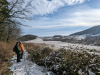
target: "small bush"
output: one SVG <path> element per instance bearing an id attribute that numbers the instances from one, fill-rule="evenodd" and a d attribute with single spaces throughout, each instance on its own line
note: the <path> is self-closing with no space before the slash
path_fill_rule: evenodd
<path id="1" fill-rule="evenodd" d="M 49 56 L 48 56 L 47 60 L 48 58 L 50 59 L 45 61 L 53 62 L 54 63 L 50 63 L 49 66 L 49 70 L 53 71 L 55 74 L 59 75 L 63 75 L 63 71 L 64 73 L 66 70 L 67 74 L 68 75 L 79 75 L 78 72 L 81 68 L 84 73 L 86 72 L 86 66 L 90 67 L 88 66 L 91 64 L 95 64 L 93 63 L 98 64 L 100 63 L 100 58 L 99 60 L 100 57 L 94 54 L 90 55 L 90 54 L 84 51 L 82 52 L 73 51 L 69 50 L 66 50 L 62 48 L 63 49 L 58 50 L 60 51 L 54 52 Z M 100 68 L 99 65 L 98 68 Z"/>
<path id="2" fill-rule="evenodd" d="M 52 54 L 53 50 L 48 47 L 44 47 L 47 45 L 43 44 L 40 45 L 39 43 L 38 45 L 33 43 L 24 43 L 24 45 L 26 49 L 30 55 L 29 58 L 30 56 L 31 60 L 35 62 L 39 65 L 43 65 L 44 63 L 44 59 L 49 55 L 50 55 L 51 52 Z"/>
<path id="3" fill-rule="evenodd" d="M 87 49 L 85 50 L 89 50 L 91 49 Z"/>

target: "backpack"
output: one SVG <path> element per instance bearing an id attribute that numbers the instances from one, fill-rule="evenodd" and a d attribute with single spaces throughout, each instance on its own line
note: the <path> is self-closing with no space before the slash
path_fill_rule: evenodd
<path id="1" fill-rule="evenodd" d="M 13 52 L 15 52 L 17 54 L 21 53 L 21 47 L 19 45 L 15 45 L 14 49 L 13 47 Z"/>

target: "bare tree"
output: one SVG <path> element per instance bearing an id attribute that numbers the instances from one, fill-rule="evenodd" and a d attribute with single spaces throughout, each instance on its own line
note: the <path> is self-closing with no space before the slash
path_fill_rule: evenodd
<path id="1" fill-rule="evenodd" d="M 0 13 L 2 11 L 3 7 L 8 7 L 9 10 L 6 12 L 10 15 L 6 15 L 4 16 L 0 15 L 1 18 L 0 23 L 0 24 L 3 23 L 4 20 L 8 18 L 14 19 L 14 20 L 18 18 L 18 19 L 22 20 L 20 19 L 24 20 L 22 19 L 27 20 L 31 19 L 29 17 L 29 15 L 30 11 L 32 7 L 31 3 L 29 2 L 25 2 L 25 0 L 10 0 L 8 3 L 7 0 L 4 4 L 3 2 L 5 1 L 1 0 L 0 1 L 1 3 L 2 1 L 2 5 L 0 7 Z"/>
<path id="2" fill-rule="evenodd" d="M 31 11 L 30 11 L 32 7 L 31 2 L 26 0 L 7 0 L 9 1 L 5 0 L 0 0 L 0 40 L 2 40 L 2 38 L 6 38 L 2 36 L 6 35 L 7 41 L 9 41 L 10 36 L 14 35 L 12 36 L 17 36 L 21 34 L 21 26 L 26 26 L 28 25 L 24 25 L 20 22 L 23 20 L 25 21 L 26 20 L 30 20 L 30 16 L 31 12 L 30 14 Z M 2 30 L 2 27 L 6 28 Z"/>

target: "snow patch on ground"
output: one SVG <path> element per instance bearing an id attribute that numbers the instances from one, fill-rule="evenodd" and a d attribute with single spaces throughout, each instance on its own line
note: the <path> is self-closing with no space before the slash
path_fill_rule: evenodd
<path id="1" fill-rule="evenodd" d="M 32 61 L 26 60 L 26 59 L 28 55 L 28 54 L 25 50 L 25 55 L 24 53 L 25 58 L 24 56 L 22 60 L 21 58 L 21 62 L 17 63 L 16 61 L 17 57 L 15 54 L 15 57 L 14 55 L 12 59 L 13 61 L 12 62 L 13 64 L 10 68 L 13 73 L 13 75 L 46 75 L 46 71 L 47 72 L 45 68 L 37 65 L 37 64 L 30 62 Z"/>
<path id="2" fill-rule="evenodd" d="M 69 49 L 70 46 L 73 50 L 74 49 L 78 48 L 80 50 L 84 48 L 85 49 L 91 49 L 89 50 L 93 49 L 97 49 L 95 50 L 100 51 L 100 46 L 98 46 L 86 45 L 75 43 L 77 44 L 64 42 L 58 41 L 44 41 L 40 38 L 36 38 L 38 39 L 27 41 L 23 41 L 26 43 L 41 43 L 39 44 L 44 43 L 50 46 L 53 45 L 54 45 L 54 48 L 57 49 L 64 47 L 67 49 Z"/>

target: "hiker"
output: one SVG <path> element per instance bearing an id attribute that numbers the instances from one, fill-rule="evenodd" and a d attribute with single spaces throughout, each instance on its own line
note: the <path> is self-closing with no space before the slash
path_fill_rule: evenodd
<path id="1" fill-rule="evenodd" d="M 17 42 L 13 49 L 13 53 L 14 51 L 17 55 L 17 62 L 22 62 L 20 60 L 22 52 L 20 45 L 20 42 Z"/>
<path id="2" fill-rule="evenodd" d="M 20 45 L 19 45 L 21 48 L 22 53 L 21 54 L 20 59 L 24 58 L 23 57 L 24 49 L 24 47 L 21 41 L 20 40 Z"/>

